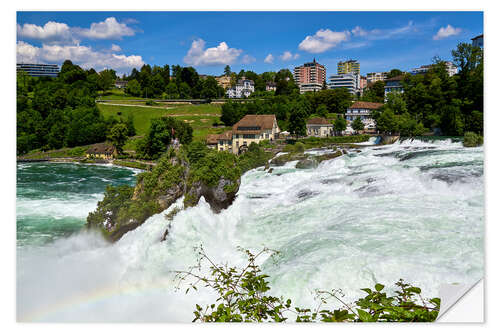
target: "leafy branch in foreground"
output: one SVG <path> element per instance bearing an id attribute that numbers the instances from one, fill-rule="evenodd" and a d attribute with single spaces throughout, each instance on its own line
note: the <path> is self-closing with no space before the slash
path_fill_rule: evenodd
<path id="1" fill-rule="evenodd" d="M 329 291 L 316 290 L 315 297 L 319 305 L 314 309 L 301 308 L 292 306 L 292 301 L 281 296 L 277 297 L 269 294 L 270 287 L 267 279 L 268 275 L 263 274 L 256 262 L 259 257 L 266 255 L 275 256 L 280 252 L 266 248 L 255 254 L 245 249 L 237 248 L 247 256 L 248 262 L 246 266 L 242 268 L 232 267 L 227 264 L 216 264 L 207 255 L 202 246 L 196 248 L 199 257 L 196 265 L 191 267 L 186 271 L 175 271 L 178 280 L 177 291 L 181 288 L 181 283 L 187 282 L 189 286 L 186 290 L 186 294 L 192 289 L 196 290 L 200 284 L 215 291 L 219 296 L 214 304 L 203 306 L 196 304 L 193 322 L 283 322 L 287 320 L 289 315 L 295 316 L 296 322 L 414 322 L 427 322 L 434 321 L 439 313 L 440 299 L 436 298 L 426 300 L 421 295 L 421 289 L 406 283 L 401 279 L 395 283 L 397 289 L 394 296 L 389 296 L 383 291 L 385 286 L 381 284 L 376 284 L 373 290 L 369 288 L 360 289 L 368 293 L 365 297 L 359 299 L 350 305 L 341 299 L 345 296 L 341 290 L 334 289 Z M 333 298 L 342 303 L 342 307 L 338 309 L 325 309 L 328 300 Z M 209 276 L 201 275 L 202 267 L 207 262 L 209 266 Z"/>

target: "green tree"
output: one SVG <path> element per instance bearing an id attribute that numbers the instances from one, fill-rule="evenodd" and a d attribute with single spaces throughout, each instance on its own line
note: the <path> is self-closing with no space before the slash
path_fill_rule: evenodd
<path id="1" fill-rule="evenodd" d="M 127 124 L 122 123 L 118 123 L 112 127 L 108 136 L 108 138 L 116 149 L 119 155 L 123 153 L 123 147 L 125 144 L 128 138 L 128 134 L 129 130 L 126 125 Z"/>
<path id="2" fill-rule="evenodd" d="M 175 82 L 171 81 L 167 86 L 165 92 L 168 99 L 178 99 L 179 97 L 179 93 L 178 88 Z"/>
<path id="3" fill-rule="evenodd" d="M 105 92 L 107 90 L 111 88 L 113 84 L 116 79 L 116 73 L 114 70 L 110 69 L 106 69 L 102 71 L 101 71 L 98 76 L 97 83 L 99 89 Z"/>
<path id="4" fill-rule="evenodd" d="M 297 137 L 306 135 L 306 120 L 308 115 L 304 106 L 299 103 L 294 103 L 291 109 L 289 122 L 288 129 L 291 133 Z"/>
<path id="5" fill-rule="evenodd" d="M 365 126 L 360 117 L 356 117 L 352 122 L 351 125 L 352 129 L 356 131 L 357 132 L 363 130 Z"/>
<path id="6" fill-rule="evenodd" d="M 179 86 L 178 89 L 179 93 L 179 97 L 182 99 L 187 99 L 191 98 L 191 90 L 189 86 L 186 82 L 182 82 Z"/>
<path id="7" fill-rule="evenodd" d="M 390 79 L 388 78 L 393 78 L 397 76 L 401 75 L 404 73 L 401 70 L 397 69 L 391 69 L 387 74 L 387 78 Z"/>
<path id="8" fill-rule="evenodd" d="M 172 117 L 163 117 L 161 118 L 155 118 L 151 119 L 150 127 L 145 137 L 138 142 L 136 151 L 139 157 L 146 159 L 155 159 L 159 158 L 161 154 L 167 151 L 173 138 L 178 138 L 181 144 L 189 144 L 192 140 L 192 128 L 187 124 Z"/>
<path id="9" fill-rule="evenodd" d="M 136 97 L 141 96 L 141 87 L 139 83 L 136 79 L 132 79 L 132 80 L 128 82 L 126 87 L 125 90 L 126 93 Z"/>
<path id="10" fill-rule="evenodd" d="M 375 120 L 377 129 L 382 133 L 393 133 L 398 131 L 398 121 L 393 111 L 389 108 L 384 108 L 382 112 L 374 115 Z"/>
<path id="11" fill-rule="evenodd" d="M 326 105 L 322 104 L 321 104 L 317 107 L 316 112 L 316 114 L 324 118 L 326 118 L 328 113 L 328 109 Z"/>
<path id="12" fill-rule="evenodd" d="M 334 124 L 334 130 L 336 131 L 337 135 L 342 135 L 343 131 L 345 131 L 347 127 L 347 122 L 343 117 L 339 116 L 335 119 Z"/>
<path id="13" fill-rule="evenodd" d="M 232 72 L 231 73 L 231 69 L 229 65 L 226 65 L 224 68 L 224 75 L 229 76 L 230 76 Z"/>

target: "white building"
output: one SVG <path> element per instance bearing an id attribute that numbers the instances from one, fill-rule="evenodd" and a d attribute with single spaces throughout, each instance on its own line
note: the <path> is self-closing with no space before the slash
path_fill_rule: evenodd
<path id="1" fill-rule="evenodd" d="M 343 88 L 347 88 L 351 94 L 356 94 L 360 89 L 360 74 L 352 73 L 344 74 L 331 75 L 329 79 L 330 79 L 330 83 L 328 84 L 328 88 L 331 89 Z"/>
<path id="2" fill-rule="evenodd" d="M 458 68 L 450 61 L 446 61 L 445 63 L 446 69 L 448 73 L 449 76 L 452 76 L 458 73 Z M 412 69 L 412 74 L 423 74 L 429 71 L 432 67 L 432 65 L 424 65 L 417 68 Z"/>
<path id="3" fill-rule="evenodd" d="M 366 78 L 367 76 L 367 83 L 370 83 L 379 81 L 383 81 L 387 79 L 387 72 L 374 72 L 370 73 L 367 73 Z"/>
<path id="4" fill-rule="evenodd" d="M 334 127 L 332 123 L 330 123 L 327 119 L 316 117 L 318 118 L 313 118 L 308 120 L 306 124 L 306 130 L 307 136 L 323 137 L 327 137 L 335 135 L 334 134 Z"/>
<path id="5" fill-rule="evenodd" d="M 255 91 L 254 87 L 254 83 L 252 80 L 244 79 L 240 79 L 235 86 L 227 90 L 227 94 L 229 98 L 239 98 L 248 97 Z"/>

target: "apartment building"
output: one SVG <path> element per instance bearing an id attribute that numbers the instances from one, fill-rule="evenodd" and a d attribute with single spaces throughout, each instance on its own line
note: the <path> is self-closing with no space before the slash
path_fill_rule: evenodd
<path id="1" fill-rule="evenodd" d="M 359 74 L 351 73 L 346 74 L 330 75 L 328 87 L 330 89 L 346 88 L 352 94 L 357 94 L 360 90 L 360 84 L 361 78 Z"/>
<path id="2" fill-rule="evenodd" d="M 33 64 L 17 63 L 16 66 L 16 72 L 22 71 L 33 77 L 57 77 L 59 73 L 60 69 L 57 64 Z"/>
<path id="3" fill-rule="evenodd" d="M 458 68 L 450 61 L 446 61 L 445 64 L 447 72 L 449 76 L 452 76 L 458 73 Z M 427 72 L 431 69 L 433 65 L 423 65 L 417 68 L 413 68 L 411 73 L 414 74 L 423 74 Z"/>
<path id="4" fill-rule="evenodd" d="M 379 81 L 383 81 L 387 79 L 387 72 L 374 72 L 370 73 L 367 73 L 366 77 L 367 79 L 367 83 L 373 83 Z"/>
<path id="5" fill-rule="evenodd" d="M 342 62 L 343 61 L 338 62 L 337 66 L 337 74 L 346 74 L 351 73 L 360 74 L 360 63 L 356 60 L 349 60 Z"/>
<path id="6" fill-rule="evenodd" d="M 318 63 L 313 58 L 313 62 L 306 63 L 301 66 L 295 67 L 294 72 L 294 78 L 295 82 L 300 89 L 300 93 L 302 94 L 308 91 L 318 91 L 322 89 L 323 83 L 326 79 L 326 70 L 324 66 Z"/>
<path id="7" fill-rule="evenodd" d="M 392 92 L 397 93 L 402 93 L 404 92 L 402 84 L 403 76 L 404 75 L 400 75 L 386 80 L 386 83 L 384 89 L 384 99 L 388 98 L 387 97 L 387 94 Z"/>

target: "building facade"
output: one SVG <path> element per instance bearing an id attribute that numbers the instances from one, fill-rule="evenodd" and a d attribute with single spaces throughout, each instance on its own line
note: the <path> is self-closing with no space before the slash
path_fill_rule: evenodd
<path id="1" fill-rule="evenodd" d="M 252 80 L 244 79 L 240 79 L 235 86 L 227 90 L 227 96 L 230 98 L 241 98 L 246 97 L 248 98 L 255 90 L 254 86 L 254 82 Z"/>
<path id="2" fill-rule="evenodd" d="M 266 91 L 276 91 L 276 83 L 272 82 L 266 82 Z"/>
<path id="3" fill-rule="evenodd" d="M 306 130 L 307 136 L 322 137 L 326 137 L 333 136 L 334 134 L 334 128 L 333 124 L 328 121 L 327 119 L 317 117 L 319 118 L 312 118 L 307 121 L 306 126 Z"/>
<path id="4" fill-rule="evenodd" d="M 127 86 L 128 82 L 126 81 L 120 81 L 119 80 L 115 81 L 115 84 L 114 84 L 116 88 L 121 89 L 125 88 Z"/>
<path id="5" fill-rule="evenodd" d="M 351 73 L 360 74 L 360 63 L 356 60 L 348 60 L 344 62 L 341 61 L 337 63 L 337 74 L 346 74 Z"/>
<path id="6" fill-rule="evenodd" d="M 351 94 L 357 94 L 360 89 L 360 75 L 353 73 L 346 74 L 330 75 L 328 87 L 330 89 L 347 88 Z"/>
<path id="7" fill-rule="evenodd" d="M 346 111 L 346 119 L 349 123 L 359 117 L 366 126 L 370 127 L 374 125 L 374 121 L 372 117 L 372 111 L 381 108 L 383 105 L 383 103 L 365 102 L 361 101 L 357 101 L 351 105 Z"/>
<path id="8" fill-rule="evenodd" d="M 59 73 L 60 69 L 58 65 L 54 64 L 27 64 L 21 63 L 16 65 L 16 72 L 22 71 L 33 77 L 57 77 Z"/>
<path id="9" fill-rule="evenodd" d="M 215 77 L 216 82 L 217 80 L 218 85 L 225 89 L 227 89 L 231 87 L 231 76 L 227 75 L 222 75 L 224 76 Z"/>
<path id="10" fill-rule="evenodd" d="M 301 66 L 295 67 L 294 72 L 294 80 L 297 85 L 300 89 L 300 94 L 304 93 L 308 91 L 318 91 L 322 89 L 323 83 L 326 79 L 326 70 L 324 66 L 318 63 L 313 58 L 313 62 L 306 63 Z"/>
<path id="11" fill-rule="evenodd" d="M 400 75 L 386 80 L 386 83 L 384 89 L 384 91 L 385 101 L 388 93 L 402 93 L 404 92 L 402 84 L 403 76 L 404 75 Z"/>
<path id="12" fill-rule="evenodd" d="M 86 157 L 88 158 L 97 159 L 110 160 L 114 158 L 118 155 L 118 153 L 115 147 L 109 144 L 105 143 L 99 143 L 92 145 L 86 152 Z"/>
<path id="13" fill-rule="evenodd" d="M 234 124 L 231 130 L 217 136 L 217 150 L 230 152 L 234 154 L 239 154 L 247 150 L 249 146 L 252 142 L 258 143 L 264 140 L 275 141 L 279 136 L 279 129 L 275 115 L 245 115 L 241 120 Z M 208 136 L 207 138 L 207 145 L 210 145 Z M 209 138 L 212 142 L 212 137 Z"/>
<path id="14" fill-rule="evenodd" d="M 387 79 L 387 72 L 374 72 L 370 73 L 367 73 L 366 79 L 367 77 L 367 83 L 371 83 L 379 81 L 383 81 Z"/>
<path id="15" fill-rule="evenodd" d="M 445 64 L 447 72 L 449 76 L 452 76 L 458 73 L 458 68 L 450 61 L 446 61 Z M 431 69 L 433 65 L 424 65 L 417 68 L 412 69 L 412 74 L 422 74 L 426 73 Z"/>

